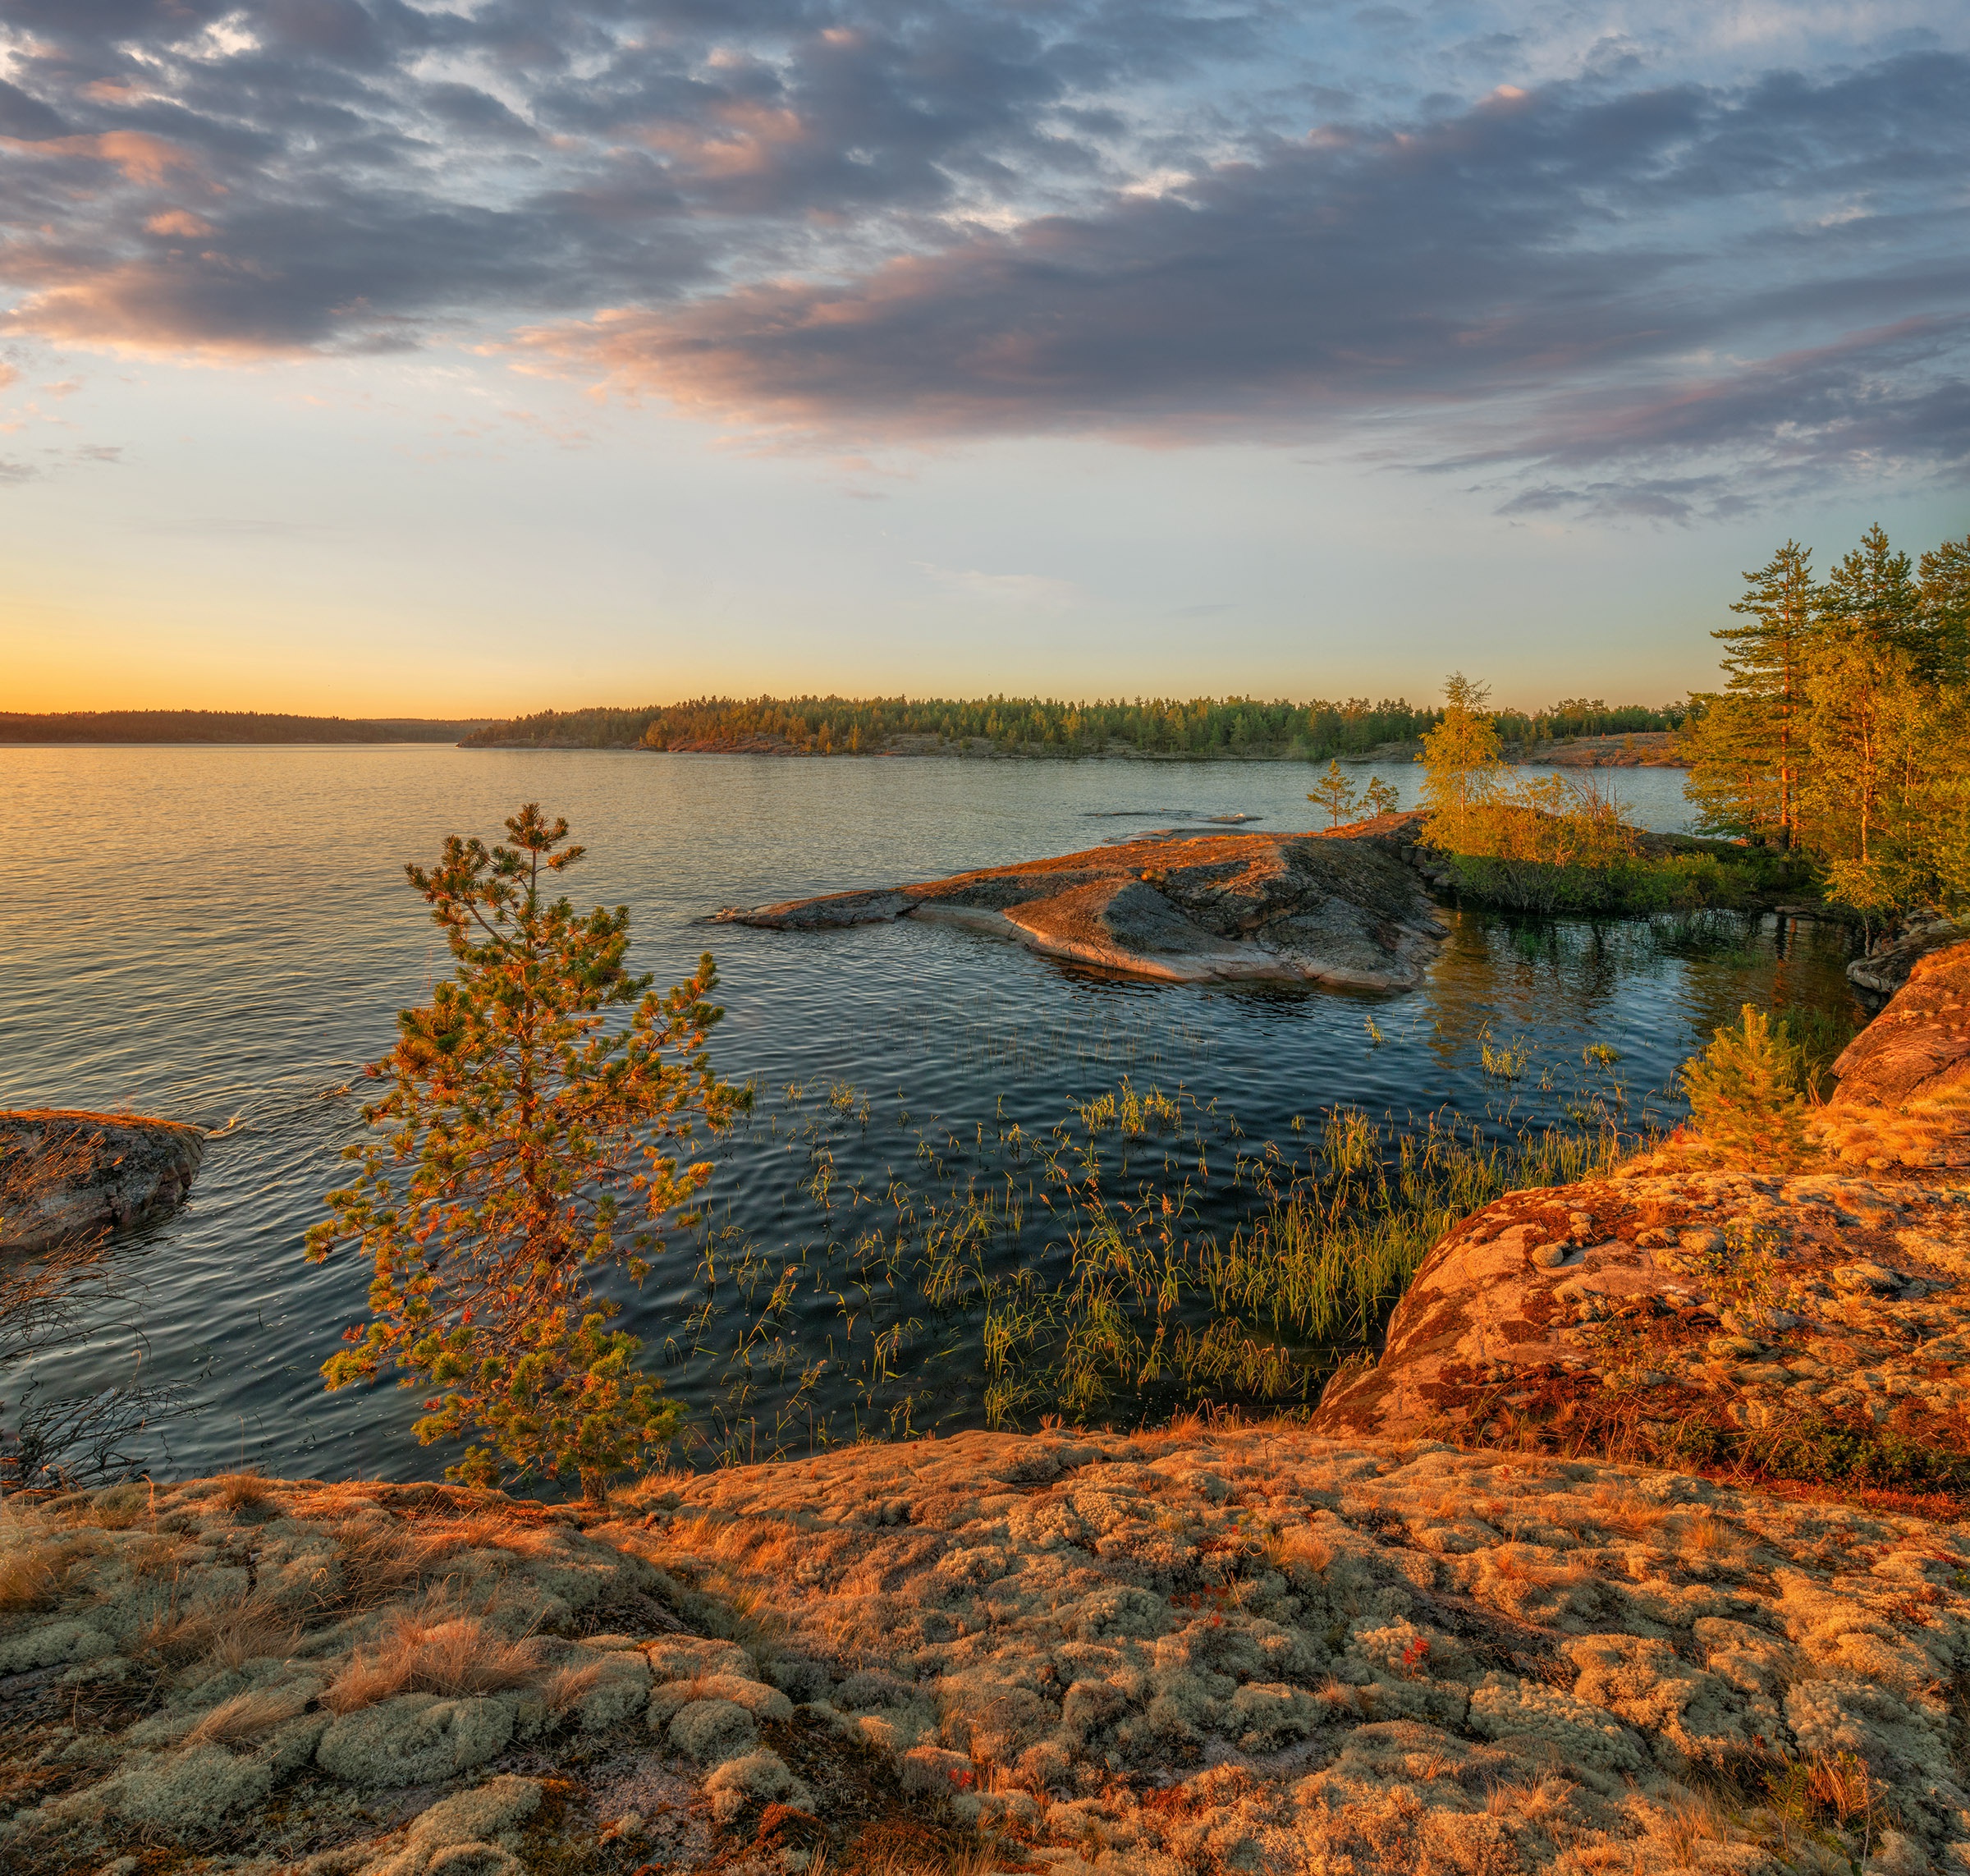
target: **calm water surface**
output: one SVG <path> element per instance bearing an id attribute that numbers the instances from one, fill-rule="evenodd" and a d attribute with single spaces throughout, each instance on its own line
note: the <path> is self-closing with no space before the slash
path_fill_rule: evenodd
<path id="1" fill-rule="evenodd" d="M 1294 1121 L 1345 1103 L 1402 1117 L 1447 1108 L 1495 1129 L 1610 1111 L 1635 1124 L 1674 1118 L 1675 1066 L 1743 1001 L 1844 1006 L 1838 940 L 1823 928 L 1516 923 L 1466 912 L 1422 987 L 1386 996 L 1258 987 L 1205 988 L 1109 982 L 966 933 L 907 924 L 799 935 L 695 924 L 712 910 L 1055 854 L 1190 817 L 1242 811 L 1270 829 L 1315 825 L 1305 767 L 669 757 L 611 752 L 471 751 L 419 745 L 369 749 L 0 749 L 0 808 L 12 833 L 13 888 L 0 905 L 0 1104 L 126 1108 L 222 1129 L 183 1213 L 120 1243 L 115 1259 L 142 1334 L 108 1324 L 88 1347 L 39 1371 L 45 1390 L 79 1392 L 133 1372 L 188 1383 L 199 1406 L 152 1456 L 175 1471 L 247 1462 L 285 1475 L 435 1477 L 449 1455 L 415 1443 L 412 1400 L 390 1385 L 324 1394 L 317 1370 L 363 1310 L 365 1270 L 351 1255 L 309 1268 L 300 1244 L 360 1126 L 351 1076 L 392 1041 L 394 1011 L 423 998 L 450 959 L 401 870 L 455 831 L 491 835 L 522 800 L 566 815 L 590 855 L 568 880 L 574 897 L 633 908 L 635 964 L 669 981 L 713 948 L 729 1014 L 713 1044 L 721 1073 L 758 1085 L 758 1120 L 722 1154 L 715 1190 L 722 1245 L 781 1251 L 813 1232 L 812 1115 L 829 1115 L 832 1177 L 878 1193 L 892 1180 L 997 1177 L 964 1143 L 1015 1121 L 1037 1132 L 1125 1075 L 1235 1116 L 1242 1149 L 1305 1150 Z M 678 1330 L 708 1293 L 690 1251 L 625 1301 L 627 1323 L 668 1358 L 668 1383 L 705 1428 L 772 1410 L 791 1385 L 781 1369 L 760 1369 L 736 1407 L 727 1360 L 743 1310 Z M 899 1369 L 935 1387 L 945 1423 L 978 1418 L 976 1376 L 964 1352 L 928 1329 L 899 1339 Z M 1684 824 L 1680 772 L 1640 769 L 1611 777 L 1633 819 L 1661 830 Z M 1199 1219 L 1224 1230 L 1251 1204 L 1217 1166 L 1198 1177 Z M 786 1313 L 788 1346 L 824 1342 L 842 1305 L 809 1297 Z M 851 1388 L 823 1379 L 813 1392 L 837 1434 L 861 1421 Z M 1507 1086 L 1482 1070 L 1484 1042 L 1527 1049 L 1527 1072 Z M 1612 1068 L 1583 1061 L 1597 1042 L 1618 1052 Z M 1418 771 L 1385 771 L 1409 801 Z"/>

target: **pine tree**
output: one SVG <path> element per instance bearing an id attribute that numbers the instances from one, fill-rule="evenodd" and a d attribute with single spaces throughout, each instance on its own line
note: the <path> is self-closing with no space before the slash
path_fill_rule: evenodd
<path id="1" fill-rule="evenodd" d="M 1922 556 L 1919 570 L 1921 607 L 1926 638 L 1930 649 L 1928 676 L 1936 682 L 1956 687 L 1970 682 L 1970 533 L 1959 540 L 1946 542 Z"/>
<path id="2" fill-rule="evenodd" d="M 1877 522 L 1866 531 L 1860 546 L 1847 553 L 1830 571 L 1819 595 L 1818 612 L 1821 621 L 1832 631 L 1853 635 L 1907 653 L 1920 667 L 1926 663 L 1931 649 L 1921 594 L 1908 554 L 1893 551 L 1885 532 Z"/>
<path id="3" fill-rule="evenodd" d="M 1494 718 L 1483 709 L 1490 696 L 1488 687 L 1466 678 L 1459 671 L 1445 679 L 1445 707 L 1438 727 L 1423 736 L 1423 753 L 1418 759 L 1426 767 L 1423 797 L 1432 811 L 1428 830 L 1432 842 L 1452 852 L 1463 851 L 1469 837 L 1471 815 L 1496 794 L 1502 776 L 1501 745 Z"/>
<path id="4" fill-rule="evenodd" d="M 1362 805 L 1369 817 L 1377 817 L 1395 811 L 1400 801 L 1400 793 L 1394 786 L 1379 777 L 1372 777 L 1363 793 Z"/>
<path id="5" fill-rule="evenodd" d="M 1764 567 L 1743 574 L 1748 590 L 1729 609 L 1752 622 L 1712 631 L 1726 647 L 1721 663 L 1733 707 L 1713 713 L 1706 736 L 1699 732 L 1698 747 L 1711 756 L 1712 769 L 1737 774 L 1762 769 L 1770 771 L 1770 806 L 1754 798 L 1745 800 L 1751 833 L 1775 829 L 1781 843 L 1789 844 L 1797 829 L 1800 715 L 1806 661 L 1814 636 L 1817 593 L 1811 571 L 1811 552 L 1789 539 Z M 1714 773 L 1705 781 L 1711 788 L 1720 777 Z"/>
<path id="6" fill-rule="evenodd" d="M 577 1472 L 586 1498 L 600 1499 L 607 1476 L 666 1444 L 677 1420 L 652 1378 L 634 1370 L 637 1339 L 607 1326 L 612 1310 L 589 1293 L 589 1267 L 614 1262 L 639 1282 L 660 1244 L 663 1221 L 699 1191 L 711 1168 L 674 1157 L 700 1126 L 720 1131 L 749 1103 L 749 1094 L 717 1080 L 703 1044 L 723 1012 L 706 1001 L 717 982 L 709 953 L 690 980 L 662 996 L 627 970 L 628 909 L 581 912 L 543 888 L 584 852 L 530 803 L 506 823 L 511 846 L 449 837 L 436 867 L 405 869 L 458 961 L 453 980 L 436 986 L 430 1004 L 400 1013 L 397 1045 L 365 1073 L 391 1087 L 363 1116 L 387 1135 L 346 1149 L 361 1169 L 352 1186 L 327 1195 L 332 1215 L 308 1234 L 311 1261 L 353 1241 L 374 1260 L 370 1321 L 323 1370 L 331 1389 L 395 1366 L 439 1392 L 414 1429 L 425 1443 L 476 1429 L 491 1437 L 447 1475 L 492 1484 L 501 1457 L 524 1472 Z M 611 1024 L 607 1011 L 627 1008 L 627 1024 Z"/>
<path id="7" fill-rule="evenodd" d="M 1757 1171 L 1784 1171 L 1807 1154 L 1803 1057 L 1782 1025 L 1775 1030 L 1770 1018 L 1748 1004 L 1742 1007 L 1739 1026 L 1718 1030 L 1705 1053 L 1684 1063 L 1681 1074 L 1694 1123 L 1706 1140 L 1725 1158 Z"/>
<path id="8" fill-rule="evenodd" d="M 1335 759 L 1330 761 L 1330 764 L 1307 798 L 1330 812 L 1330 828 L 1340 825 L 1343 819 L 1351 816 L 1359 802 L 1351 782 Z"/>

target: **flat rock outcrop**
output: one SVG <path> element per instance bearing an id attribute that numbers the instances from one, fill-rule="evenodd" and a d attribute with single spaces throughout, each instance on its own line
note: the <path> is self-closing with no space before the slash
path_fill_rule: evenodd
<path id="1" fill-rule="evenodd" d="M 39 1109 L 0 1112 L 0 1251 L 36 1252 L 153 1221 L 182 1204 L 201 1163 L 208 1136 L 200 1128 L 172 1121 L 72 1110 Z"/>
<path id="2" fill-rule="evenodd" d="M 1101 970 L 1170 980 L 1311 980 L 1375 990 L 1416 984 L 1445 929 L 1404 857 L 1416 842 L 1420 814 L 1391 814 L 1326 833 L 1240 833 L 1144 839 L 1033 862 L 964 873 L 945 880 L 722 910 L 718 920 L 777 930 L 822 930 L 909 917 L 954 924 L 1024 943 L 1042 954 Z"/>
<path id="3" fill-rule="evenodd" d="M 1752 1456 L 1798 1473 L 1830 1470 L 1881 1484 L 1914 1475 L 1970 1484 L 1970 944 L 1924 957 L 1891 1004 L 1841 1056 L 1836 1095 L 1807 1122 L 1814 1150 L 1795 1171 L 1720 1169 L 1699 1138 L 1678 1139 L 1592 1182 L 1510 1194 L 1457 1226 L 1432 1250 L 1391 1318 L 1380 1359 L 1329 1386 L 1313 1424 L 1333 1435 L 1503 1440 L 1562 1448 Z"/>
<path id="4" fill-rule="evenodd" d="M 1970 1663 L 1970 1540 L 1950 1523 L 1735 1489 L 1651 1468 L 1322 1438 L 1299 1427 L 1263 1424 L 1115 1434 L 964 1435 L 646 1482 L 591 1515 L 441 1488 L 218 1479 L 76 1494 L 12 1513 L 0 1528 L 0 1862 L 24 1869 L 163 1869 L 306 1876 L 518 1876 L 529 1870 L 1015 1868 L 1128 1874 L 1564 1871 L 1862 1868 L 1879 1876 L 1970 1868 L 1970 1790 L 1954 1694 Z"/>

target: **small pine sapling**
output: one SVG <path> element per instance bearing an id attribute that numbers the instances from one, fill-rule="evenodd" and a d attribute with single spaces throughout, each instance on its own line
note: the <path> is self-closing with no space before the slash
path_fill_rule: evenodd
<path id="1" fill-rule="evenodd" d="M 634 1365 L 638 1339 L 607 1326 L 612 1310 L 589 1292 L 589 1267 L 614 1262 L 639 1282 L 661 1245 L 663 1221 L 687 1206 L 711 1176 L 707 1162 L 679 1163 L 698 1128 L 720 1132 L 750 1103 L 750 1092 L 718 1081 L 704 1045 L 723 1011 L 707 1001 L 717 981 L 708 952 L 690 981 L 661 994 L 626 970 L 628 908 L 581 912 L 543 888 L 584 854 L 530 803 L 506 823 L 510 846 L 450 837 L 435 868 L 407 867 L 458 962 L 452 981 L 437 985 L 428 1005 L 401 1012 L 396 1047 L 364 1073 L 391 1086 L 363 1115 L 383 1135 L 346 1149 L 361 1168 L 352 1186 L 327 1195 L 331 1215 L 308 1233 L 310 1260 L 355 1242 L 374 1261 L 368 1328 L 352 1328 L 323 1372 L 332 1390 L 393 1365 L 435 1392 L 415 1429 L 423 1443 L 478 1432 L 490 1437 L 447 1475 L 474 1484 L 495 1483 L 503 1462 L 522 1474 L 575 1472 L 589 1501 L 602 1499 L 607 1478 L 667 1446 L 680 1416 Z"/>
<path id="2" fill-rule="evenodd" d="M 1327 810 L 1330 816 L 1330 827 L 1338 826 L 1345 819 L 1351 816 L 1359 802 L 1350 782 L 1341 768 L 1337 759 L 1333 759 L 1307 799 Z"/>
<path id="3" fill-rule="evenodd" d="M 1743 1006 L 1739 1025 L 1719 1029 L 1703 1054 L 1684 1063 L 1681 1076 L 1696 1126 L 1711 1147 L 1731 1163 L 1775 1172 L 1798 1164 L 1809 1154 L 1805 1060 L 1785 1028 L 1749 1004 Z"/>
<path id="4" fill-rule="evenodd" d="M 1391 784 L 1378 776 L 1371 778 L 1362 795 L 1360 805 L 1369 817 L 1377 817 L 1395 811 L 1400 803 L 1400 791 Z"/>

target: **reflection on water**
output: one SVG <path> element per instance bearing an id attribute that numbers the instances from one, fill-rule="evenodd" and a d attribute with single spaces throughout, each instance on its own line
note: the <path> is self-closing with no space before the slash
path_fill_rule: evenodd
<path id="1" fill-rule="evenodd" d="M 713 1051 L 722 1073 L 757 1083 L 760 1116 L 718 1158 L 716 1314 L 690 1245 L 625 1305 L 630 1326 L 671 1360 L 667 1379 L 708 1429 L 863 1424 L 841 1327 L 859 1280 L 877 1313 L 869 1237 L 895 1190 L 918 1209 L 997 1194 L 988 1273 L 1021 1266 L 1051 1282 L 1062 1239 L 1043 1161 L 1074 1107 L 1128 1080 L 1183 1099 L 1189 1133 L 1148 1171 L 1185 1191 L 1192 1231 L 1224 1234 L 1253 1208 L 1264 1161 L 1296 1162 L 1328 1109 L 1419 1117 L 1447 1108 L 1496 1137 L 1523 1125 L 1672 1122 L 1679 1062 L 1746 1000 L 1807 1008 L 1847 1007 L 1837 933 L 1718 917 L 1597 925 L 1450 915 L 1451 935 L 1422 986 L 1389 995 L 1271 986 L 1197 988 L 1108 981 L 960 931 L 905 924 L 805 935 L 695 924 L 712 909 L 1068 851 L 1116 817 L 1252 814 L 1271 828 L 1310 824 L 1303 768 L 696 758 L 417 749 L 0 750 L 0 799 L 21 856 L 0 929 L 8 971 L 0 984 L 0 1104 L 126 1105 L 221 1128 L 186 1213 L 121 1245 L 116 1262 L 140 1296 L 145 1345 L 112 1333 L 44 1371 L 49 1386 L 78 1390 L 131 1369 L 191 1384 L 202 1410 L 169 1436 L 175 1468 L 252 1462 L 286 1473 L 431 1476 L 444 1461 L 407 1433 L 414 1403 L 387 1385 L 324 1395 L 317 1371 L 345 1325 L 361 1319 L 366 1277 L 351 1258 L 306 1266 L 300 1241 L 359 1126 L 351 1079 L 449 961 L 398 869 L 456 830 L 490 833 L 525 798 L 566 814 L 592 856 L 569 882 L 577 897 L 631 906 L 638 966 L 676 979 L 711 942 L 729 1014 Z M 983 1411 L 969 1319 L 902 1298 L 880 1358 L 936 1419 Z M 1649 825 L 1677 824 L 1680 776 L 1642 770 L 1618 777 L 1625 800 Z M 777 1271 L 838 1259 L 835 1297 L 804 1288 L 768 1310 Z M 734 1402 L 731 1360 L 743 1345 L 746 1386 Z M 811 1123 L 827 1116 L 823 1160 Z"/>

